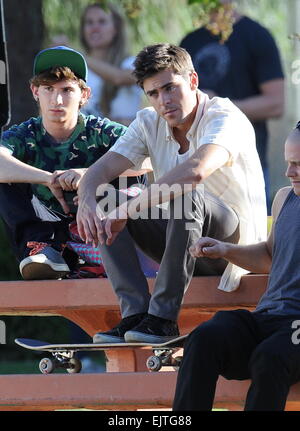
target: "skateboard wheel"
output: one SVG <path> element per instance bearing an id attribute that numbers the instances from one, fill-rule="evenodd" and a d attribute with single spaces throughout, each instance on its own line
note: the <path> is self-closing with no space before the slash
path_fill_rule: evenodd
<path id="1" fill-rule="evenodd" d="M 39 366 L 39 368 L 42 373 L 44 374 L 48 374 L 52 373 L 55 367 L 53 361 L 52 361 L 48 358 L 44 358 L 40 361 Z"/>
<path id="2" fill-rule="evenodd" d="M 147 360 L 146 364 L 149 371 L 158 371 L 161 369 L 162 365 L 162 363 L 161 358 L 160 358 L 157 356 L 150 356 Z"/>
<path id="3" fill-rule="evenodd" d="M 66 369 L 68 373 L 79 373 L 81 371 L 82 367 L 81 361 L 79 359 L 75 358 L 71 358 L 68 362 L 69 368 Z"/>

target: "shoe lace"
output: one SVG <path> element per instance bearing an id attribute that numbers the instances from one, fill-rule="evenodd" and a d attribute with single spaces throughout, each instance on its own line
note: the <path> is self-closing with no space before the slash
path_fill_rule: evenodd
<path id="1" fill-rule="evenodd" d="M 32 249 L 29 254 L 30 256 L 35 255 L 44 249 L 46 247 L 50 245 L 47 243 L 32 241 L 29 242 L 27 242 L 27 247 Z"/>

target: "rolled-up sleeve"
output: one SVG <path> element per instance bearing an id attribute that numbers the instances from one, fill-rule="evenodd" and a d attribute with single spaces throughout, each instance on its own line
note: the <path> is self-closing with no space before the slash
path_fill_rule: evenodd
<path id="1" fill-rule="evenodd" d="M 139 123 L 138 119 L 135 119 L 128 128 L 125 134 L 119 138 L 115 144 L 111 147 L 109 151 L 113 151 L 122 155 L 131 161 L 134 165 L 134 169 L 141 169 L 144 161 L 148 156 L 149 158 L 149 153 L 143 128 Z"/>
<path id="2" fill-rule="evenodd" d="M 235 160 L 242 149 L 244 136 L 252 137 L 252 141 L 255 142 L 255 137 L 253 128 L 250 122 L 246 120 L 245 116 L 239 111 L 234 112 L 234 110 L 229 113 L 225 110 L 220 110 L 216 105 L 215 109 L 211 109 L 209 114 L 206 119 L 206 124 L 203 124 L 202 135 L 198 142 L 198 147 L 207 144 L 213 144 L 218 145 L 224 148 L 229 152 L 231 161 Z"/>

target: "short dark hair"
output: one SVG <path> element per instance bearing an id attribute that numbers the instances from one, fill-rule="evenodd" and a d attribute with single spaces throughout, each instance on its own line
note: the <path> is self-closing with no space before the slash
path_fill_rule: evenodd
<path id="1" fill-rule="evenodd" d="M 63 80 L 73 80 L 77 82 L 81 90 L 87 88 L 86 82 L 82 79 L 76 76 L 72 70 L 68 67 L 64 66 L 57 66 L 46 70 L 35 76 L 30 80 L 30 84 L 31 84 L 37 87 L 41 85 L 49 85 L 54 84 Z"/>
<path id="2" fill-rule="evenodd" d="M 189 54 L 185 49 L 178 46 L 167 43 L 161 43 L 147 46 L 139 52 L 135 60 L 134 65 L 135 68 L 133 74 L 135 77 L 138 85 L 143 88 L 143 84 L 144 80 L 158 73 L 167 69 L 172 69 L 176 74 L 185 75 L 194 71 L 194 68 L 192 60 Z"/>

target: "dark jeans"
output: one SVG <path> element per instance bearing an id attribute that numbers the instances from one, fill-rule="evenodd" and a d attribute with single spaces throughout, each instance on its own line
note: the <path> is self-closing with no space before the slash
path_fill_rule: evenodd
<path id="1" fill-rule="evenodd" d="M 179 371 L 173 408 L 176 412 L 181 410 L 202 411 L 212 410 L 217 380 L 220 375 L 228 379 L 242 380 L 251 379 L 251 385 L 248 391 L 244 410 L 279 411 L 284 409 L 290 386 L 300 380 L 300 345 L 292 343 L 292 333 L 296 330 L 291 328 L 292 321 L 298 320 L 300 316 L 284 316 L 253 313 L 246 310 L 218 311 L 213 318 L 197 327 L 189 336 L 185 344 L 184 355 Z"/>
<path id="2" fill-rule="evenodd" d="M 47 242 L 55 248 L 61 250 L 61 244 L 65 242 L 69 238 L 68 229 L 68 225 L 72 219 L 69 217 L 56 213 L 59 217 L 61 221 L 44 221 L 37 217 L 31 201 L 33 196 L 32 189 L 30 184 L 0 184 L 0 215 L 6 228 L 16 258 L 20 261 L 28 255 L 27 241 Z"/>

